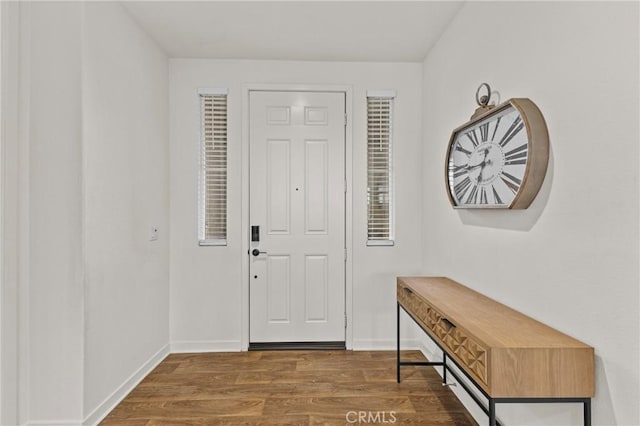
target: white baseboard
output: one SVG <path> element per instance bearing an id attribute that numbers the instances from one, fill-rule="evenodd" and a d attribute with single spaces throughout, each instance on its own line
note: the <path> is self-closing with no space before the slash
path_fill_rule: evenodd
<path id="1" fill-rule="evenodd" d="M 136 371 L 108 397 L 86 417 L 84 421 L 77 425 L 96 425 L 108 415 L 124 398 L 130 392 L 170 353 L 169 349 L 169 345 L 165 345 Z M 64 423 L 55 423 L 59 425 Z"/>
<path id="2" fill-rule="evenodd" d="M 426 344 L 424 340 L 420 339 L 416 339 L 416 349 L 420 350 L 427 359 L 433 361 L 438 360 L 442 360 L 442 354 L 440 350 L 435 347 L 430 347 Z"/>
<path id="3" fill-rule="evenodd" d="M 230 341 L 175 341 L 170 343 L 171 353 L 194 353 L 217 352 L 238 352 L 242 351 L 240 340 L 234 340 Z"/>
<path id="4" fill-rule="evenodd" d="M 30 426 L 82 426 L 82 420 L 63 420 L 49 421 L 45 421 L 39 420 L 41 421 L 30 421 L 25 425 Z"/>

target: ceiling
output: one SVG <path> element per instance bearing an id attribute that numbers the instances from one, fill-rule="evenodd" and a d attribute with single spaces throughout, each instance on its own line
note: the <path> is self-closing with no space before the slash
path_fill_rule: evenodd
<path id="1" fill-rule="evenodd" d="M 417 62 L 422 60 L 464 3 L 456 1 L 383 1 L 357 1 L 353 2 L 321 1 L 276 2 L 266 1 L 251 2 L 239 1 L 147 1 L 133 2 L 121 2 L 139 25 L 154 38 L 171 58 L 252 59 L 279 60 Z"/>

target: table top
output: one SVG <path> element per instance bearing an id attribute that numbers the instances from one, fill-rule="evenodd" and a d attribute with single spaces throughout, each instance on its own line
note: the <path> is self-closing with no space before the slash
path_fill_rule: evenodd
<path id="1" fill-rule="evenodd" d="M 398 284 L 408 287 L 419 297 L 426 301 L 453 323 L 491 347 L 520 348 L 589 348 L 591 347 L 555 329 L 446 277 L 413 277 L 397 277 Z"/>

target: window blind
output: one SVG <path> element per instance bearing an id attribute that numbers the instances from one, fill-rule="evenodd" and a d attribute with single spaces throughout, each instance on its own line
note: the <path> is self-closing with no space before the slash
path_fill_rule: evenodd
<path id="1" fill-rule="evenodd" d="M 392 144 L 393 106 L 393 96 L 367 95 L 367 168 L 368 238 L 367 245 L 393 245 L 394 234 L 393 209 L 394 198 Z"/>
<path id="2" fill-rule="evenodd" d="M 200 92 L 201 122 L 201 149 L 200 191 L 199 245 L 226 245 L 227 239 L 227 96 L 226 91 Z"/>

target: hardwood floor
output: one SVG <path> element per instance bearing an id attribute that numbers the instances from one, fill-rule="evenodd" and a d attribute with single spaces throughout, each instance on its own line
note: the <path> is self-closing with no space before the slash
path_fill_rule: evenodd
<path id="1" fill-rule="evenodd" d="M 396 384 L 395 351 L 266 351 L 260 352 L 188 354 L 171 354 L 140 383 L 103 421 L 101 425 L 200 425 L 205 424 L 242 425 L 317 425 L 374 424 L 447 425 L 468 426 L 476 423 L 447 387 L 442 387 L 440 378 L 432 367 L 402 367 L 402 384 Z M 403 360 L 425 359 L 419 351 L 403 352 Z"/>

